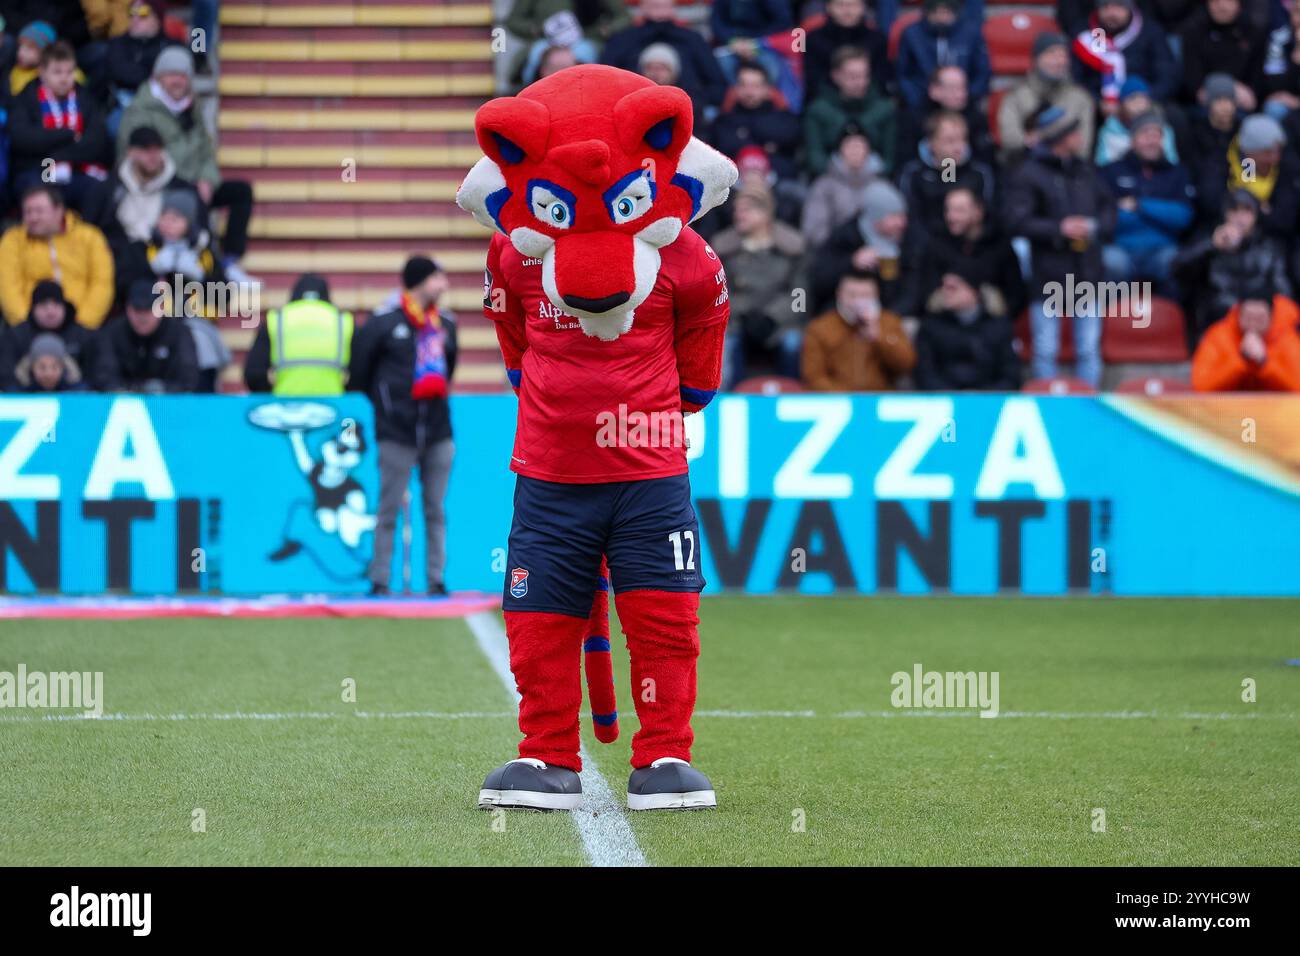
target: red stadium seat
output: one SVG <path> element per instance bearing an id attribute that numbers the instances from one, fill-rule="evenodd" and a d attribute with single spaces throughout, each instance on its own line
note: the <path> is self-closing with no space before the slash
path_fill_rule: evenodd
<path id="1" fill-rule="evenodd" d="M 1027 309 L 1020 314 L 1015 323 L 1014 328 L 1015 339 L 1018 343 L 1018 354 L 1026 364 L 1033 358 L 1032 339 Z M 1073 337 L 1073 321 L 1063 320 L 1060 323 L 1060 339 L 1058 355 L 1058 362 L 1066 364 L 1073 363 L 1076 359 Z"/>
<path id="2" fill-rule="evenodd" d="M 907 27 L 921 19 L 921 14 L 917 12 L 907 12 L 898 15 L 891 27 L 888 43 L 888 57 L 890 61 L 896 60 L 901 39 L 901 34 Z"/>
<path id="3" fill-rule="evenodd" d="M 1059 28 L 1053 18 L 1037 13 L 1015 12 L 986 18 L 983 27 L 983 33 L 989 54 L 992 70 L 995 75 L 1024 75 L 1029 69 L 1032 59 L 1032 45 L 1035 37 L 1044 32 L 1058 32 Z"/>
<path id="4" fill-rule="evenodd" d="M 1194 391 L 1189 382 L 1170 378 L 1154 376 L 1144 376 L 1122 381 L 1115 389 L 1116 393 L 1133 394 L 1141 394 L 1152 397 L 1167 394 L 1180 394 Z"/>
<path id="5" fill-rule="evenodd" d="M 1144 324 L 1140 327 L 1135 326 L 1134 317 L 1126 311 L 1105 317 L 1102 341 L 1103 358 L 1108 363 L 1173 363 L 1187 361 L 1189 357 L 1183 313 L 1177 302 L 1154 296 L 1151 302 L 1151 316 L 1142 318 Z"/>
<path id="6" fill-rule="evenodd" d="M 784 376 L 769 375 L 750 377 L 737 384 L 732 391 L 737 393 L 771 395 L 797 393 L 806 391 L 804 385 L 798 380 Z"/>
<path id="7" fill-rule="evenodd" d="M 987 107 L 987 115 L 990 132 L 995 143 L 1000 146 L 1001 142 L 1000 130 L 998 120 L 998 113 L 1001 101 L 1009 90 L 1004 88 L 991 91 L 988 96 Z"/>
<path id="8" fill-rule="evenodd" d="M 1080 379 L 1062 376 L 1048 378 L 1032 379 L 1023 385 L 1021 391 L 1026 393 L 1056 396 L 1077 395 L 1094 395 L 1098 393 L 1092 386 Z"/>

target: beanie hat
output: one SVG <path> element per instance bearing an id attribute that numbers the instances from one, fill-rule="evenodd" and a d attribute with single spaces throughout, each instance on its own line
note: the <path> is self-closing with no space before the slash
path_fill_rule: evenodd
<path id="1" fill-rule="evenodd" d="M 39 303 L 47 301 L 57 301 L 61 303 L 66 303 L 61 286 L 58 282 L 49 279 L 38 281 L 32 291 L 31 304 L 33 308 Z"/>
<path id="2" fill-rule="evenodd" d="M 775 210 L 775 200 L 770 189 L 760 181 L 751 179 L 738 189 L 735 194 L 737 200 L 743 199 L 755 203 L 765 210 L 770 216 Z"/>
<path id="3" fill-rule="evenodd" d="M 151 74 L 154 78 L 169 73 L 180 73 L 192 78 L 194 74 L 193 58 L 186 46 L 168 45 L 157 55 Z"/>
<path id="4" fill-rule="evenodd" d="M 667 43 L 658 42 L 649 44 L 642 52 L 638 60 L 638 68 L 643 69 L 649 62 L 659 62 L 668 65 L 675 76 L 679 76 L 681 72 L 681 64 L 680 57 L 676 50 Z"/>
<path id="5" fill-rule="evenodd" d="M 1234 78 L 1228 74 L 1217 71 L 1206 76 L 1201 88 L 1204 93 L 1206 106 L 1215 100 L 1225 98 L 1235 100 L 1236 92 L 1236 86 Z"/>
<path id="6" fill-rule="evenodd" d="M 1073 131 L 1078 127 L 1079 121 L 1077 117 L 1071 116 L 1059 106 L 1052 106 L 1038 113 L 1034 129 L 1039 133 L 1041 142 L 1051 146 Z"/>
<path id="7" fill-rule="evenodd" d="M 37 20 L 31 22 L 19 32 L 19 40 L 27 40 L 35 45 L 42 51 L 57 39 L 57 33 L 51 24 L 42 20 Z"/>
<path id="8" fill-rule="evenodd" d="M 862 196 L 862 215 L 867 221 L 874 223 L 888 216 L 907 212 L 906 200 L 901 192 L 888 182 L 881 180 L 877 180 L 868 185 L 864 190 Z"/>
<path id="9" fill-rule="evenodd" d="M 51 356 L 64 361 L 68 356 L 66 346 L 62 338 L 56 334 L 47 332 L 35 335 L 28 350 L 28 356 L 33 360 L 47 356 Z"/>
<path id="10" fill-rule="evenodd" d="M 1121 100 L 1133 95 L 1150 95 L 1150 88 L 1146 81 L 1140 76 L 1129 76 L 1120 88 L 1119 95 Z"/>
<path id="11" fill-rule="evenodd" d="M 1050 31 L 1040 33 L 1035 37 L 1032 47 L 1032 58 L 1036 59 L 1044 53 L 1057 46 L 1068 47 L 1068 39 L 1064 34 Z"/>
<path id="12" fill-rule="evenodd" d="M 575 14 L 570 10 L 564 9 L 550 15 L 543 21 L 542 30 L 544 38 L 553 46 L 574 47 L 584 38 L 581 25 Z"/>
<path id="13" fill-rule="evenodd" d="M 1164 119 L 1162 114 L 1157 110 L 1152 109 L 1144 112 L 1133 119 L 1129 126 L 1129 130 L 1130 136 L 1136 135 L 1140 128 L 1150 125 L 1155 125 L 1159 127 L 1163 130 L 1164 124 Z"/>
<path id="14" fill-rule="evenodd" d="M 164 145 L 164 141 L 156 128 L 150 125 L 142 125 L 133 129 L 129 135 L 127 146 L 133 148 L 156 148 Z"/>
<path id="15" fill-rule="evenodd" d="M 754 145 L 748 145 L 741 148 L 734 159 L 741 177 L 757 174 L 766 177 L 771 171 L 771 163 L 765 150 L 761 147 Z"/>
<path id="16" fill-rule="evenodd" d="M 1224 208 L 1225 212 L 1237 209 L 1248 209 L 1256 214 L 1260 212 L 1260 204 L 1253 194 L 1243 188 L 1238 188 L 1229 191 L 1225 197 Z"/>
<path id="17" fill-rule="evenodd" d="M 318 274 L 312 273 L 306 273 L 299 277 L 290 294 L 290 301 L 309 299 L 328 302 L 330 298 L 329 286 L 327 280 Z"/>
<path id="18" fill-rule="evenodd" d="M 196 223 L 199 215 L 199 202 L 197 196 L 191 191 L 184 189 L 171 189 L 164 192 L 161 209 L 165 212 L 169 210 L 174 211 L 185 217 L 187 221 L 192 225 Z"/>
<path id="19" fill-rule="evenodd" d="M 1245 118 L 1242 122 L 1238 136 L 1238 147 L 1241 153 L 1249 153 L 1284 146 L 1287 140 L 1285 132 L 1277 120 L 1266 114 L 1258 113 Z"/>
<path id="20" fill-rule="evenodd" d="M 413 256 L 407 262 L 402 271 L 402 284 L 404 289 L 408 290 L 413 289 L 420 285 L 430 277 L 441 270 L 433 259 L 423 256 Z"/>

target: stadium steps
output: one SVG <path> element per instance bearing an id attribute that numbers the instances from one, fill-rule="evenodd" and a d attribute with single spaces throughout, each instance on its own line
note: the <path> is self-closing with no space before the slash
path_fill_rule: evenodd
<path id="1" fill-rule="evenodd" d="M 422 252 L 437 258 L 453 282 L 445 303 L 459 318 L 461 355 L 455 383 L 463 391 L 499 390 L 506 386 L 492 326 L 481 314 L 482 275 L 489 233 L 453 204 L 454 194 L 467 169 L 481 156 L 473 134 L 474 110 L 495 92 L 490 30 L 493 21 L 492 2 L 405 0 L 371 3 L 360 0 L 226 0 L 221 7 L 219 158 L 224 174 L 253 183 L 256 202 L 245 269 L 262 280 L 262 309 L 281 306 L 298 276 L 312 270 L 327 276 L 337 305 L 363 315 L 394 295 L 401 266 L 410 253 Z M 256 331 L 232 319 L 223 324 L 223 338 L 241 360 Z M 226 372 L 222 388 L 242 391 L 242 361 Z"/>

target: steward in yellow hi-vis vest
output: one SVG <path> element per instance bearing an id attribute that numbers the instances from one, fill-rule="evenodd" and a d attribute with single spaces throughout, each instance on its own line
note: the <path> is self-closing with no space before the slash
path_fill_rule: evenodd
<path id="1" fill-rule="evenodd" d="M 344 391 L 354 325 L 352 313 L 337 309 L 329 300 L 328 284 L 321 276 L 306 274 L 298 280 L 287 303 L 283 307 L 267 311 L 245 364 L 245 381 L 250 391 L 271 391 L 280 396 L 318 396 L 339 395 Z"/>

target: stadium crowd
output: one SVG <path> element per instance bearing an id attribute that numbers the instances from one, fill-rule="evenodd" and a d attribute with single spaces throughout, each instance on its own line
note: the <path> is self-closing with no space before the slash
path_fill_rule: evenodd
<path id="1" fill-rule="evenodd" d="M 727 267 L 732 308 L 727 380 L 732 384 L 759 372 L 800 379 L 808 389 L 1012 389 L 1057 376 L 1064 331 L 1073 341 L 1076 380 L 1096 388 L 1102 380 L 1103 283 L 1132 283 L 1136 302 L 1144 289 L 1182 306 L 1184 339 L 1195 349 L 1190 382 L 1201 390 L 1300 390 L 1300 341 L 1294 292 L 1300 279 L 1300 43 L 1300 2 L 1260 0 L 1063 0 L 1054 7 L 1059 30 L 1034 35 L 1029 70 L 995 91 L 982 0 L 924 0 L 905 27 L 898 1 L 714 0 L 698 30 L 680 21 L 673 0 L 642 0 L 634 18 L 621 0 L 517 0 L 505 26 L 525 42 L 514 73 L 521 86 L 577 62 L 605 62 L 687 90 L 696 105 L 697 133 L 737 162 L 742 176 L 729 204 L 698 225 Z M 1027 313 L 1031 357 L 1021 356 L 1015 325 Z M 1090 297 L 1052 294 L 1092 286 Z"/>
<path id="2" fill-rule="evenodd" d="M 1198 390 L 1300 390 L 1300 241 L 1300 0 L 1062 0 L 1054 10 L 1060 30 L 1036 34 L 1026 75 L 997 78 L 986 42 L 984 0 L 925 0 L 910 13 L 895 0 L 713 0 L 705 24 L 684 25 L 673 0 L 642 0 L 634 14 L 622 0 L 517 0 L 503 25 L 522 41 L 511 72 L 520 86 L 579 62 L 603 61 L 685 89 L 695 104 L 697 133 L 736 161 L 742 175 L 730 201 L 697 224 L 728 269 L 732 310 L 725 384 L 776 374 L 815 390 L 1011 390 L 1056 379 L 1072 349 L 1075 382 L 1085 390 L 1103 384 L 1103 331 L 1118 321 L 1140 330 L 1161 301 L 1179 304 L 1180 373 Z M 230 357 L 209 311 L 179 300 L 158 314 L 155 281 L 253 282 L 241 267 L 254 200 L 249 183 L 223 179 L 193 83 L 207 56 L 192 53 L 187 23 L 173 30 L 162 0 L 0 0 L 0 215 L 13 223 L 0 234 L 0 387 L 10 390 L 102 389 L 213 390 Z M 270 388 L 265 323 L 244 375 L 249 388 Z M 195 23 L 212 21 L 212 0 L 191 4 Z M 1126 295 L 1128 314 L 1117 315 L 1107 295 Z M 224 230 L 216 236 L 212 210 L 224 211 Z"/>
<path id="3" fill-rule="evenodd" d="M 209 69 L 205 37 L 215 20 L 215 1 L 191 3 L 191 23 L 170 17 L 163 0 L 0 0 L 0 218 L 10 223 L 0 236 L 0 307 L 6 321 L 0 333 L 0 386 L 7 390 L 122 389 L 212 391 L 229 355 L 209 310 L 178 301 L 158 310 L 154 283 L 252 282 L 238 263 L 245 250 L 253 202 L 251 185 L 221 178 L 215 146 L 194 88 L 196 73 Z M 218 239 L 210 214 L 224 210 L 224 230 Z"/>

